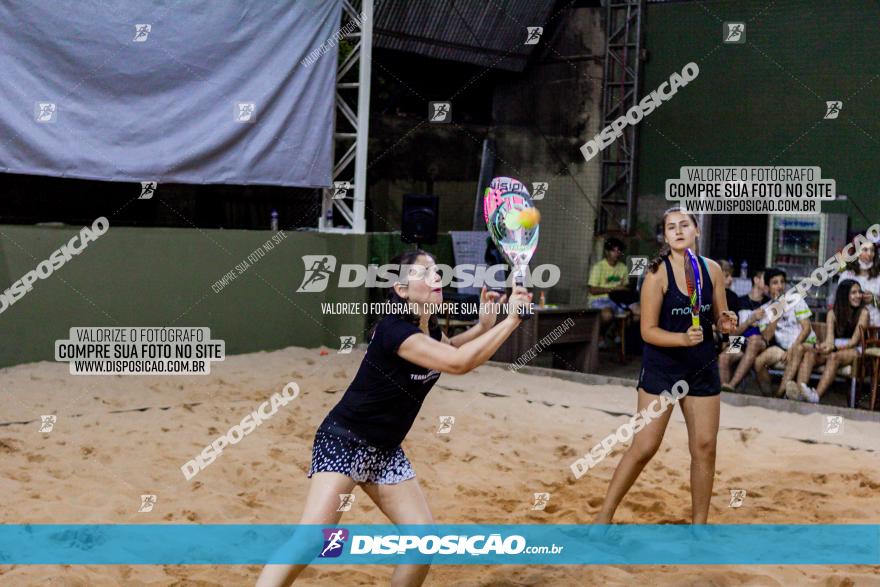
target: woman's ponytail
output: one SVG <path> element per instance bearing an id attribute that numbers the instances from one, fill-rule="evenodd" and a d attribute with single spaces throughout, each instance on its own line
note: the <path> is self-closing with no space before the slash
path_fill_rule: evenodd
<path id="1" fill-rule="evenodd" d="M 656 257 L 651 260 L 648 265 L 648 269 L 651 273 L 655 273 L 666 257 L 671 253 L 671 249 L 668 243 L 664 243 L 661 247 Z"/>

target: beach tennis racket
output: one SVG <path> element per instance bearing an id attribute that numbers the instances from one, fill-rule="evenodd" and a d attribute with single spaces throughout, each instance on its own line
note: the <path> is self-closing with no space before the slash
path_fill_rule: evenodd
<path id="1" fill-rule="evenodd" d="M 692 327 L 700 327 L 700 311 L 702 303 L 700 272 L 697 257 L 689 247 L 685 253 L 685 275 L 692 319 Z"/>
<path id="2" fill-rule="evenodd" d="M 525 270 L 537 246 L 539 231 L 537 222 L 530 226 L 523 226 L 523 221 L 529 216 L 521 213 L 534 207 L 529 191 L 521 181 L 507 177 L 497 177 L 492 180 L 484 195 L 484 212 L 490 237 L 511 265 L 514 283 L 520 286 L 524 284 Z M 524 307 L 520 312 L 521 319 L 529 319 L 532 313 Z"/>

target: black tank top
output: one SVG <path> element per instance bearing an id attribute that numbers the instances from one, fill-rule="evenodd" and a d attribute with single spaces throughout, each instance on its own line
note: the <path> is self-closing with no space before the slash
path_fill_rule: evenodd
<path id="1" fill-rule="evenodd" d="M 337 405 L 333 408 L 320 426 L 321 430 L 381 448 L 394 448 L 401 444 L 417 417 L 423 401 L 438 379 L 440 372 L 421 367 L 405 360 L 397 354 L 399 347 L 408 337 L 422 332 L 418 327 L 398 315 L 391 315 L 384 318 L 379 322 L 371 338 L 364 358 L 354 379 Z M 438 342 L 442 337 L 440 326 L 430 329 L 430 336 Z"/>
<path id="2" fill-rule="evenodd" d="M 657 369 L 676 374 L 683 375 L 700 370 L 715 359 L 715 351 L 713 341 L 712 318 L 713 284 L 704 258 L 700 255 L 699 260 L 702 271 L 701 281 L 702 301 L 700 316 L 700 325 L 703 331 L 704 339 L 700 344 L 693 347 L 661 347 L 645 342 L 643 356 L 643 369 Z M 690 302 L 688 296 L 679 289 L 676 283 L 669 256 L 663 258 L 667 274 L 668 286 L 663 298 L 658 324 L 659 328 L 671 332 L 686 332 L 692 325 Z"/>

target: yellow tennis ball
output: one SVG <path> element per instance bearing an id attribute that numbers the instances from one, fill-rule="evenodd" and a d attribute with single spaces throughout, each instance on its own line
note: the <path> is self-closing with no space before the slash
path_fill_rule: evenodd
<path id="1" fill-rule="evenodd" d="M 520 216 L 519 220 L 522 227 L 527 229 L 531 229 L 539 223 L 540 219 L 540 212 L 535 208 L 526 208 L 520 212 Z"/>

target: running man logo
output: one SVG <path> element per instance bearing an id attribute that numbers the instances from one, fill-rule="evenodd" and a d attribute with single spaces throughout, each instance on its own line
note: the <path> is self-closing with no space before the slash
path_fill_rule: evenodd
<path id="1" fill-rule="evenodd" d="M 144 42 L 147 40 L 148 36 L 151 31 L 151 24 L 135 24 L 135 35 L 132 42 Z"/>
<path id="2" fill-rule="evenodd" d="M 348 191 L 351 187 L 350 182 L 346 181 L 338 181 L 333 183 L 334 189 L 332 199 L 344 199 L 346 196 Z"/>
<path id="3" fill-rule="evenodd" d="M 256 119 L 255 103 L 251 102 L 244 102 L 242 103 L 237 103 L 235 111 L 235 121 L 239 123 L 254 123 Z"/>
<path id="4" fill-rule="evenodd" d="M 743 489 L 730 489 L 731 499 L 728 507 L 734 508 L 738 508 L 742 506 L 747 492 Z"/>
<path id="5" fill-rule="evenodd" d="M 337 509 L 337 512 L 345 512 L 350 511 L 354 503 L 355 499 L 355 494 L 339 494 L 340 504 Z"/>
<path id="6" fill-rule="evenodd" d="M 439 416 L 439 427 L 437 431 L 438 434 L 446 434 L 450 433 L 455 422 L 455 416 Z"/>
<path id="7" fill-rule="evenodd" d="M 349 536 L 348 530 L 339 528 L 326 528 L 322 530 L 324 538 L 323 548 L 318 558 L 332 558 L 339 557 L 343 551 L 345 542 Z"/>
<path id="8" fill-rule="evenodd" d="M 151 181 L 147 181 L 145 182 L 141 182 L 142 191 L 138 199 L 151 199 L 156 191 L 157 186 L 157 182 Z"/>
<path id="9" fill-rule="evenodd" d="M 543 200 L 549 187 L 549 182 L 532 182 L 532 200 Z"/>
<path id="10" fill-rule="evenodd" d="M 630 257 L 630 267 L 629 276 L 641 276 L 644 272 L 647 266 L 648 258 L 641 256 L 635 257 Z"/>
<path id="11" fill-rule="evenodd" d="M 157 495 L 140 495 L 142 502 L 138 510 L 139 513 L 147 513 L 152 511 L 154 506 L 157 501 Z"/>
<path id="12" fill-rule="evenodd" d="M 729 342 L 729 346 L 726 351 L 728 353 L 732 353 L 737 354 L 742 352 L 745 337 L 741 335 L 739 336 L 731 336 Z"/>
<path id="13" fill-rule="evenodd" d="M 724 22 L 724 33 L 723 42 L 727 44 L 740 44 L 745 43 L 745 35 L 746 27 L 745 23 L 739 22 Z"/>
<path id="14" fill-rule="evenodd" d="M 534 503 L 531 509 L 534 511 L 543 511 L 549 501 L 550 497 L 550 493 L 534 493 Z"/>
<path id="15" fill-rule="evenodd" d="M 834 434 L 841 434 L 843 431 L 844 420 L 842 416 L 834 415 L 825 415 L 824 418 L 823 433 L 827 435 Z"/>
<path id="16" fill-rule="evenodd" d="M 40 427 L 39 432 L 48 433 L 52 431 L 57 419 L 57 415 L 41 415 L 41 423 Z"/>
<path id="17" fill-rule="evenodd" d="M 340 349 L 338 350 L 338 354 L 350 354 L 354 347 L 356 340 L 356 336 L 340 336 Z"/>
<path id="18" fill-rule="evenodd" d="M 304 292 L 311 293 L 325 291 L 329 280 L 329 276 L 335 271 L 336 265 L 336 258 L 332 255 L 304 255 L 303 260 L 305 268 L 305 274 L 302 282 L 297 291 L 298 294 Z"/>
<path id="19" fill-rule="evenodd" d="M 541 36 L 543 32 L 543 27 L 527 27 L 527 37 L 524 45 L 533 45 L 537 44 L 540 40 Z"/>
<path id="20" fill-rule="evenodd" d="M 824 119 L 837 119 L 840 112 L 842 108 L 842 101 L 826 101 L 826 111 Z"/>
<path id="21" fill-rule="evenodd" d="M 429 121 L 433 123 L 447 123 L 451 122 L 451 102 L 429 102 Z"/>
<path id="22" fill-rule="evenodd" d="M 57 107 L 55 103 L 43 102 L 37 102 L 35 105 L 35 120 L 39 123 L 54 123 L 57 119 Z"/>

